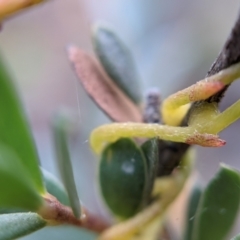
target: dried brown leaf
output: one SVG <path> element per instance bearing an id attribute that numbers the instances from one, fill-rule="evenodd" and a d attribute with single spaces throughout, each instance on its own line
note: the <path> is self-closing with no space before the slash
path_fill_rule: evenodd
<path id="1" fill-rule="evenodd" d="M 69 58 L 73 65 L 76 73 L 81 83 L 89 95 L 95 102 L 113 121 L 120 122 L 142 122 L 142 117 L 140 111 L 136 105 L 114 84 L 101 67 L 97 60 L 82 50 L 74 46 L 70 46 L 68 50 Z"/>

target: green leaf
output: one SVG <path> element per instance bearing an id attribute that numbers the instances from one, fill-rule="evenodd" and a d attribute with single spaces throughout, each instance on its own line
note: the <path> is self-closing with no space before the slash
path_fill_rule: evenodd
<path id="1" fill-rule="evenodd" d="M 97 240 L 98 238 L 97 234 L 93 232 L 91 232 L 85 229 L 82 229 L 78 227 L 69 226 L 65 226 L 59 225 L 61 226 L 47 227 L 46 227 L 30 235 L 20 239 L 23 240 L 44 240 L 42 239 L 51 240 L 67 240 L 65 239 L 74 240 Z"/>
<path id="2" fill-rule="evenodd" d="M 61 182 L 52 174 L 46 170 L 42 168 L 41 168 L 45 185 L 47 192 L 56 197 L 63 205 L 70 206 L 70 204 L 67 192 L 66 191 Z"/>
<path id="3" fill-rule="evenodd" d="M 151 194 L 156 176 L 158 168 L 159 159 L 158 144 L 158 139 L 156 138 L 152 139 L 151 139 L 145 142 L 141 147 L 142 150 L 146 159 L 147 165 L 147 170 L 148 174 L 146 188 L 145 193 L 145 197 L 146 204 L 150 199 L 148 198 L 152 195 Z"/>
<path id="4" fill-rule="evenodd" d="M 8 209 L 14 208 L 15 209 L 23 209 L 33 211 L 37 210 L 42 204 L 42 199 L 32 180 L 30 175 L 24 167 L 22 163 L 10 148 L 5 147 L 0 144 L 0 207 Z"/>
<path id="5" fill-rule="evenodd" d="M 65 112 L 59 112 L 55 117 L 52 124 L 53 130 L 53 135 L 55 147 L 56 156 L 56 160 L 58 168 L 61 178 L 69 197 L 70 205 L 73 211 L 74 215 L 78 218 L 80 217 L 80 204 L 75 183 L 74 178 L 70 155 L 68 143 L 69 137 L 74 130 L 76 131 L 75 127 L 75 123 L 71 117 Z"/>
<path id="6" fill-rule="evenodd" d="M 0 58 L 0 116 L 1 114 L 0 123 L 0 142 L 6 144 L 4 145 L 9 146 L 15 151 L 23 165 L 28 172 L 35 186 L 39 192 L 44 193 L 44 186 L 42 180 L 40 171 L 38 165 L 38 158 L 35 147 L 29 127 L 22 107 L 19 98 L 13 85 L 12 80 L 2 60 Z"/>
<path id="7" fill-rule="evenodd" d="M 240 234 L 236 236 L 232 238 L 230 239 L 232 240 L 240 240 Z"/>
<path id="8" fill-rule="evenodd" d="M 1 214 L 0 217 L 0 239 L 3 240 L 9 240 L 16 239 L 16 238 L 24 236 L 40 229 L 47 225 L 46 224 L 46 223 L 38 214 L 34 213 L 14 213 L 10 214 Z"/>
<path id="9" fill-rule="evenodd" d="M 225 165 L 222 165 L 219 171 L 214 178 L 209 184 L 204 192 L 199 204 L 194 225 L 193 240 L 220 240 L 224 239 L 231 228 L 234 222 L 238 212 L 240 200 L 240 193 L 239 189 L 240 183 L 240 177 L 239 172 Z"/>
<path id="10" fill-rule="evenodd" d="M 100 187 L 104 199 L 107 205 L 112 212 L 117 216 L 124 219 L 131 217 L 141 209 L 146 187 L 147 177 L 147 165 L 146 160 L 142 152 L 131 139 L 123 138 L 107 146 L 104 150 L 101 157 L 99 168 Z"/>
<path id="11" fill-rule="evenodd" d="M 195 221 L 195 217 L 198 205 L 199 205 L 200 198 L 202 194 L 202 188 L 197 184 L 196 183 L 193 187 L 187 207 L 185 229 L 183 240 L 192 240 L 193 230 L 194 223 Z"/>
<path id="12" fill-rule="evenodd" d="M 98 25 L 94 27 L 93 34 L 93 43 L 95 51 L 97 55 L 105 70 L 113 81 L 136 103 L 139 103 L 141 100 L 141 92 L 139 84 L 140 82 L 136 68 L 130 52 L 124 44 L 114 32 L 107 27 Z"/>

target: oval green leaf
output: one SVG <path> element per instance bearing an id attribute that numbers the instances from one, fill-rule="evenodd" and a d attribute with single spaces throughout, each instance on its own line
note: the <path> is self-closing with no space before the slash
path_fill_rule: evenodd
<path id="1" fill-rule="evenodd" d="M 69 148 L 68 144 L 69 142 L 69 138 L 74 129 L 76 130 L 74 126 L 76 126 L 74 120 L 70 116 L 70 115 L 65 112 L 59 112 L 54 118 L 52 122 L 53 134 L 56 156 L 56 161 L 59 172 L 63 183 L 67 192 L 71 207 L 75 216 L 78 218 L 80 217 L 80 202 L 78 196 L 74 178 Z"/>
<path id="2" fill-rule="evenodd" d="M 25 168 L 19 160 L 17 156 L 11 149 L 4 146 L 0 145 L 0 208 L 12 209 L 22 209 L 30 211 L 37 211 L 42 204 L 42 199 L 32 180 L 31 177 Z"/>
<path id="3" fill-rule="evenodd" d="M 12 79 L 9 74 L 4 64 L 2 59 L 0 59 L 0 113 L 1 117 L 0 122 L 0 142 L 6 145 L 11 147 L 17 154 L 19 159 L 29 174 L 35 186 L 39 192 L 44 193 L 44 187 L 39 168 L 39 164 L 38 157 L 30 130 L 20 101 L 17 93 L 13 85 Z"/>
<path id="4" fill-rule="evenodd" d="M 200 201 L 195 220 L 193 234 L 193 240 L 220 240 L 224 239 L 231 228 L 234 222 L 238 212 L 240 200 L 240 192 L 239 188 L 240 184 L 240 176 L 239 172 L 225 165 L 222 165 L 219 171 L 214 178 L 209 184 L 205 190 Z"/>
<path id="5" fill-rule="evenodd" d="M 97 55 L 105 70 L 113 81 L 136 103 L 138 103 L 141 101 L 142 93 L 139 86 L 140 82 L 138 74 L 133 60 L 130 52 L 125 45 L 116 34 L 110 29 L 100 25 L 96 25 L 93 30 L 93 38 L 92 36 L 93 41 L 94 49 Z"/>
<path id="6" fill-rule="evenodd" d="M 185 230 L 183 239 L 186 240 L 192 240 L 193 230 L 194 223 L 195 221 L 195 217 L 198 205 L 199 205 L 200 198 L 202 194 L 202 188 L 198 185 L 200 184 L 195 184 L 192 189 L 191 193 L 187 207 L 185 225 Z"/>
<path id="7" fill-rule="evenodd" d="M 41 169 L 43 176 L 44 182 L 47 192 L 56 197 L 63 205 L 70 206 L 70 203 L 67 192 L 66 191 L 61 182 L 52 174 L 46 170 L 42 168 Z"/>
<path id="8" fill-rule="evenodd" d="M 18 238 L 24 236 L 40 229 L 47 225 L 46 224 L 46 223 L 38 214 L 34 213 L 14 213 L 10 214 L 0 214 L 0 239 L 5 240 L 10 240 Z"/>
<path id="9" fill-rule="evenodd" d="M 101 157 L 99 168 L 100 188 L 104 199 L 107 205 L 112 212 L 117 216 L 123 219 L 129 218 L 135 214 L 141 209 L 147 180 L 147 165 L 145 157 L 141 151 L 131 139 L 123 138 L 107 146 L 104 150 Z"/>

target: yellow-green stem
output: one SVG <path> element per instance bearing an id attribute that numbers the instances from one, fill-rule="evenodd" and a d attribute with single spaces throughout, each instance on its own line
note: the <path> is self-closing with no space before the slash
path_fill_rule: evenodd
<path id="1" fill-rule="evenodd" d="M 45 0 L 0 0 L 0 19 L 2 19 L 19 11 L 29 7 L 36 4 L 43 2 Z"/>

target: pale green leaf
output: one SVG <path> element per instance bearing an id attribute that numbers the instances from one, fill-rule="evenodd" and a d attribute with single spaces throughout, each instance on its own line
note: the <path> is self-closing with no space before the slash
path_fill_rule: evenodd
<path id="1" fill-rule="evenodd" d="M 232 240 L 240 240 L 240 234 L 236 236 L 232 238 L 230 239 Z"/>
<path id="2" fill-rule="evenodd" d="M 41 168 L 45 185 L 47 192 L 56 197 L 59 201 L 60 202 L 65 205 L 70 206 L 69 199 L 66 191 L 61 182 L 52 174 L 46 170 L 42 168 Z"/>
<path id="3" fill-rule="evenodd" d="M 32 235 L 21 238 L 21 240 L 45 240 L 43 239 L 50 240 L 97 240 L 98 238 L 97 234 L 93 232 L 91 232 L 85 229 L 77 228 L 79 227 L 67 226 L 56 226 L 52 227 L 46 227 L 42 229 L 39 231 L 33 233 Z"/>
<path id="4" fill-rule="evenodd" d="M 20 213 L 4 214 L 0 214 L 0 239 L 3 240 L 12 240 L 26 235 L 36 231 L 46 226 L 46 223 L 38 214 L 29 212 L 30 213 Z"/>
<path id="5" fill-rule="evenodd" d="M 69 140 L 69 137 L 74 129 L 73 129 L 75 124 L 73 123 L 73 119 L 71 119 L 67 113 L 63 112 L 57 114 L 54 119 L 52 124 L 53 130 L 53 135 L 55 147 L 56 157 L 57 166 L 60 173 L 61 178 L 69 197 L 70 205 L 75 215 L 78 219 L 80 216 L 80 202 L 78 196 L 74 178 L 69 148 L 68 144 Z"/>
<path id="6" fill-rule="evenodd" d="M 133 60 L 130 52 L 124 44 L 116 34 L 110 29 L 102 25 L 98 25 L 94 27 L 93 36 L 93 43 L 95 51 L 97 55 L 105 70 L 114 82 L 136 103 L 139 103 L 141 100 L 140 80 Z"/>

